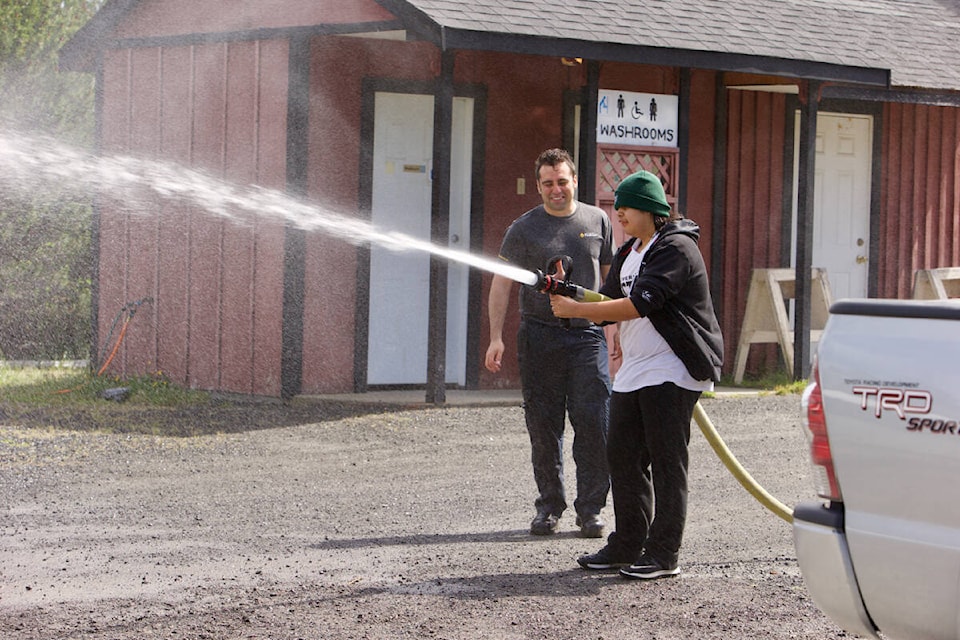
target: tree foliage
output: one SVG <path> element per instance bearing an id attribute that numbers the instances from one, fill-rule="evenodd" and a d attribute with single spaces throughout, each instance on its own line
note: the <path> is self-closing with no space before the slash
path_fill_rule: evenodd
<path id="1" fill-rule="evenodd" d="M 86 358 L 90 350 L 91 222 L 91 203 L 33 194 L 29 199 L 0 189 L 0 359 Z M 97 10 L 102 0 L 1 0 L 0 5 L 0 125 L 10 136 L 20 132 L 43 133 L 78 146 L 89 147 L 94 140 L 94 79 L 88 74 L 59 72 L 58 51 Z"/>

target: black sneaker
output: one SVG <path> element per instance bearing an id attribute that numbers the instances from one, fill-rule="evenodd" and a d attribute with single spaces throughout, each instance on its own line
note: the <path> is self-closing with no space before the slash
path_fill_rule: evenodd
<path id="1" fill-rule="evenodd" d="M 620 574 L 626 578 L 635 579 L 653 579 L 662 577 L 673 576 L 679 574 L 680 570 L 676 563 L 670 565 L 666 565 L 655 559 L 645 554 L 644 554 L 636 562 L 629 566 L 620 569 Z"/>
<path id="2" fill-rule="evenodd" d="M 609 545 L 607 545 L 596 553 L 582 556 L 577 560 L 578 564 L 584 569 L 593 570 L 606 570 L 621 567 L 627 567 L 631 565 L 635 556 L 630 556 L 619 554 Z"/>
<path id="3" fill-rule="evenodd" d="M 576 526 L 580 527 L 581 536 L 587 538 L 599 538 L 603 537 L 604 529 L 604 523 L 598 514 L 593 514 L 582 519 L 579 515 L 576 520 Z"/>
<path id="4" fill-rule="evenodd" d="M 537 514 L 530 524 L 530 533 L 533 535 L 547 535 L 554 534 L 557 529 L 559 518 L 555 514 L 542 512 Z"/>

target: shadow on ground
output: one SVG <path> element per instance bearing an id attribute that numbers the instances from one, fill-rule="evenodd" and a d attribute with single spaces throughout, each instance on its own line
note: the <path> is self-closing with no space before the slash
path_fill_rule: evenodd
<path id="1" fill-rule="evenodd" d="M 178 437 L 189 437 L 219 433 L 234 433 L 325 422 L 398 410 L 400 408 L 377 403 L 343 402 L 330 400 L 286 401 L 273 399 L 213 398 L 208 402 L 183 406 L 155 406 L 105 401 L 95 404 L 37 406 L 6 402 L 0 404 L 0 423 L 21 428 L 160 435 Z"/>

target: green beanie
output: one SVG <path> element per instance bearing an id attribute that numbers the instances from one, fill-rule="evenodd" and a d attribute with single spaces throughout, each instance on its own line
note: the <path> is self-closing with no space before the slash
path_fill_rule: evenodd
<path id="1" fill-rule="evenodd" d="M 623 179 L 616 189 L 615 195 L 614 210 L 624 207 L 628 207 L 649 212 L 654 215 L 666 217 L 670 215 L 671 207 L 667 201 L 664 189 L 659 178 L 651 172 L 640 170 Z"/>

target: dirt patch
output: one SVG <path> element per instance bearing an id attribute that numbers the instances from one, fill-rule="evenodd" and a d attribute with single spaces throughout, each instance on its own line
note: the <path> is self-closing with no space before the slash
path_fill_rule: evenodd
<path id="1" fill-rule="evenodd" d="M 625 581 L 615 574 L 586 572 L 576 567 L 576 556 L 595 551 L 603 542 L 580 538 L 568 511 L 556 536 L 541 538 L 527 534 L 534 496 L 528 444 L 520 407 L 449 407 L 409 410 L 341 405 L 291 408 L 287 403 L 237 405 L 219 416 L 203 412 L 181 417 L 186 425 L 208 424 L 200 435 L 171 436 L 34 428 L 8 421 L 0 430 L 0 634 L 4 639 L 95 638 L 126 640 L 145 638 L 446 638 L 452 640 L 480 638 L 846 638 L 809 600 L 796 564 L 789 525 L 759 505 L 722 466 L 698 430 L 693 436 L 690 510 L 679 577 L 649 582 Z M 704 408 L 742 464 L 775 496 L 790 506 L 813 495 L 796 396 L 703 400 Z M 570 503 L 574 484 L 568 440 L 566 476 Z M 610 502 L 603 515 L 612 527 L 614 513 Z"/>

